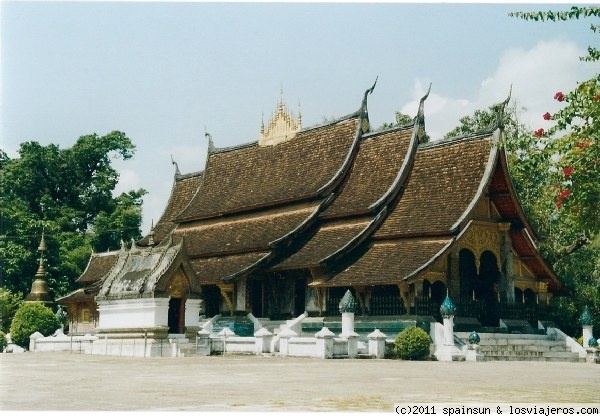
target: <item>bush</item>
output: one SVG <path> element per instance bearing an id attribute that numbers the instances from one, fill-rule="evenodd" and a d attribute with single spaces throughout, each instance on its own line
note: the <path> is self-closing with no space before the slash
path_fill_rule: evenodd
<path id="1" fill-rule="evenodd" d="M 30 335 L 36 332 L 40 332 L 43 336 L 48 336 L 52 334 L 60 327 L 60 323 L 50 308 L 46 307 L 40 302 L 29 302 L 23 304 L 17 311 L 11 324 L 10 331 L 12 342 L 24 348 L 28 348 Z"/>
<path id="2" fill-rule="evenodd" d="M 0 288 L 0 322 L 1 320 L 0 330 L 4 332 L 8 332 L 10 327 L 11 322 L 16 312 L 22 303 L 22 296 L 19 294 L 14 294 L 9 290 L 5 288 Z"/>
<path id="3" fill-rule="evenodd" d="M 0 329 L 0 352 L 4 351 L 4 349 L 7 345 L 6 334 L 2 331 Z"/>
<path id="4" fill-rule="evenodd" d="M 416 327 L 408 327 L 399 334 L 394 343 L 394 352 L 398 358 L 405 360 L 422 360 L 429 357 L 431 340 L 428 334 L 423 329 Z"/>

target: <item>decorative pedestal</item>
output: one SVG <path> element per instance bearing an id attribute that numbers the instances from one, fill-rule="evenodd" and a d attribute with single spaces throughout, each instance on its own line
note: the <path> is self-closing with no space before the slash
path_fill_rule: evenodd
<path id="1" fill-rule="evenodd" d="M 255 353 L 258 355 L 268 353 L 270 353 L 270 347 L 273 335 L 270 331 L 263 327 L 258 330 L 254 335 L 256 340 L 255 347 Z M 286 341 L 287 343 L 287 338 Z"/>
<path id="2" fill-rule="evenodd" d="M 376 329 L 367 336 L 368 340 L 368 347 L 369 355 L 381 360 L 385 355 L 385 341 L 387 336 L 378 329 Z"/>

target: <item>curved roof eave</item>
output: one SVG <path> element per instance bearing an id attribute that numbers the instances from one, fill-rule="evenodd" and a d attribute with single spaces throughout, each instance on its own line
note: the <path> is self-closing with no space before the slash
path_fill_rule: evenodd
<path id="1" fill-rule="evenodd" d="M 538 235 L 529 222 L 525 214 L 510 174 L 510 169 L 508 165 L 508 160 L 506 147 L 502 150 L 504 151 L 500 152 L 500 156 L 499 160 L 501 169 L 503 170 L 504 176 L 507 180 L 507 185 L 510 197 L 516 210 L 520 220 L 524 226 L 531 238 L 535 240 L 539 239 Z"/>

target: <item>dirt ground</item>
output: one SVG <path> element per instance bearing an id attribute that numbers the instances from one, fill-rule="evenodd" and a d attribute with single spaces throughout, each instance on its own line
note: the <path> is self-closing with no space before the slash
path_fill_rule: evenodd
<path id="1" fill-rule="evenodd" d="M 93 411 L 118 410 L 221 411 L 341 411 L 392 412 L 394 403 L 540 403 L 600 403 L 600 365 L 576 363 L 512 362 L 411 362 L 395 360 L 324 360 L 305 358 L 242 356 L 224 356 L 173 358 L 136 358 L 84 355 L 64 353 L 26 353 L 22 354 L 0 354 L 0 410 L 84 410 Z"/>

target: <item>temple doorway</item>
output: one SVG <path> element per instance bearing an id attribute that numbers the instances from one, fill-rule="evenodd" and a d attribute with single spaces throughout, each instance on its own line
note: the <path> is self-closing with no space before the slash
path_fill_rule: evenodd
<path id="1" fill-rule="evenodd" d="M 295 280 L 294 289 L 294 316 L 298 316 L 303 313 L 304 313 L 305 309 L 306 295 L 306 278 L 300 278 Z"/>
<path id="2" fill-rule="evenodd" d="M 184 328 L 185 304 L 185 299 L 181 298 L 172 298 L 169 300 L 168 315 L 168 324 L 169 330 L 167 331 L 171 334 L 179 334 L 183 333 Z"/>
<path id="3" fill-rule="evenodd" d="M 252 280 L 249 282 L 250 290 L 250 294 L 251 310 L 253 315 L 258 318 L 265 317 L 266 310 L 265 299 L 265 282 L 261 280 Z"/>

